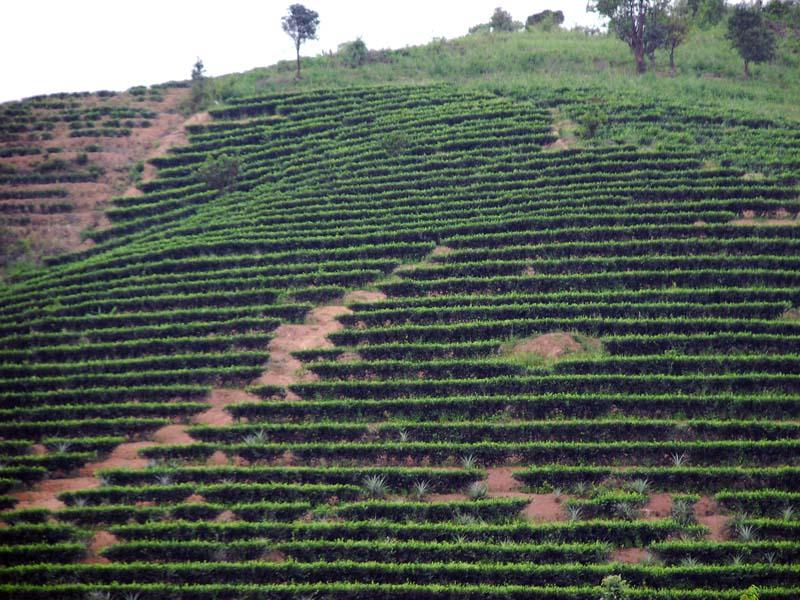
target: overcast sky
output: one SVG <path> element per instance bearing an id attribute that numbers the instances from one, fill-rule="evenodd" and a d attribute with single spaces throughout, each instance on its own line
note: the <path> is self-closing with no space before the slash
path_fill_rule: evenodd
<path id="1" fill-rule="evenodd" d="M 239 72 L 293 58 L 293 43 L 281 29 L 280 20 L 294 0 L 136 0 L 4 0 L 2 8 L 3 32 L 0 36 L 0 102 L 34 95 L 67 91 L 123 90 L 132 86 L 188 78 L 196 57 L 201 57 L 210 76 Z M 563 9 L 567 25 L 597 25 L 596 15 L 585 13 L 586 0 L 410 0 L 386 2 L 379 0 L 300 0 L 304 4 L 320 14 L 319 40 L 305 44 L 301 53 L 312 56 L 360 36 L 370 48 L 394 48 L 425 43 L 436 37 L 450 38 L 464 35 L 471 25 L 488 21 L 495 7 L 501 5 L 518 20 L 545 9 Z"/>

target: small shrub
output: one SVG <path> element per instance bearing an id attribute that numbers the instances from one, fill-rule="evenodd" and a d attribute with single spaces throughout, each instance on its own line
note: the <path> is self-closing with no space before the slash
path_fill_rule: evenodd
<path id="1" fill-rule="evenodd" d="M 338 49 L 337 55 L 342 63 L 346 66 L 352 68 L 356 68 L 363 65 L 367 60 L 369 53 L 366 45 L 360 37 L 355 40 L 341 44 Z"/>
<path id="2" fill-rule="evenodd" d="M 488 492 L 488 488 L 485 482 L 478 481 L 471 483 L 467 490 L 467 496 L 472 500 L 479 500 L 487 497 Z"/>
<path id="3" fill-rule="evenodd" d="M 238 157 L 222 154 L 215 157 L 210 157 L 198 168 L 198 177 L 209 187 L 220 192 L 224 192 L 230 190 L 235 184 L 239 174 L 240 164 Z"/>
<path id="4" fill-rule="evenodd" d="M 382 475 L 374 475 L 364 478 L 364 490 L 368 497 L 376 499 L 385 497 L 388 492 L 388 486 L 385 477 Z"/>
<path id="5" fill-rule="evenodd" d="M 629 596 L 629 587 L 625 579 L 624 579 L 619 575 L 609 575 L 604 577 L 601 583 L 601 593 L 600 600 L 626 600 Z"/>

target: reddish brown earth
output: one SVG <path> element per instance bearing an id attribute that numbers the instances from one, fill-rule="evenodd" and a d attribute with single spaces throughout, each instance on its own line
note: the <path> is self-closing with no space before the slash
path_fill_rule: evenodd
<path id="1" fill-rule="evenodd" d="M 15 508 L 20 509 L 45 508 L 51 510 L 57 510 L 65 507 L 64 503 L 57 499 L 58 494 L 69 491 L 74 491 L 99 487 L 100 481 L 90 475 L 81 477 L 50 479 L 40 482 L 31 489 L 9 494 L 19 500 Z"/>
<path id="2" fill-rule="evenodd" d="M 362 290 L 358 290 L 348 293 L 344 296 L 343 303 L 346 305 L 357 303 L 368 303 L 381 301 L 386 299 L 386 295 L 382 292 L 378 291 Z"/>
<path id="3" fill-rule="evenodd" d="M 93 536 L 87 548 L 87 556 L 80 562 L 90 564 L 101 564 L 110 562 L 108 559 L 99 555 L 101 550 L 118 542 L 118 538 L 108 531 L 101 530 L 96 532 Z"/>
<path id="4" fill-rule="evenodd" d="M 521 491 L 522 486 L 520 482 L 512 477 L 513 472 L 519 470 L 517 467 L 494 467 L 488 469 L 486 482 L 488 489 L 488 496 L 493 497 L 518 498 L 529 499 L 529 503 L 522 511 L 522 516 L 529 520 L 539 522 L 548 522 L 564 520 L 563 498 L 552 494 L 540 494 L 528 493 Z"/>
<path id="5" fill-rule="evenodd" d="M 450 254 L 454 251 L 451 247 L 440 245 L 435 247 L 431 253 L 431 256 L 442 256 Z"/>
<path id="6" fill-rule="evenodd" d="M 661 519 L 666 518 L 671 514 L 672 502 L 670 494 L 666 493 L 657 493 L 651 495 L 648 502 L 642 509 L 642 515 L 644 519 Z"/>
<path id="7" fill-rule="evenodd" d="M 186 426 L 184 425 L 175 424 L 166 426 L 156 431 L 152 436 L 152 440 L 160 444 L 171 445 L 177 445 L 190 444 L 196 442 L 186 431 Z"/>
<path id="8" fill-rule="evenodd" d="M 722 541 L 727 539 L 728 523 L 728 518 L 724 515 L 720 514 L 720 509 L 716 501 L 712 498 L 707 496 L 702 496 L 695 506 L 695 515 L 698 523 L 709 528 L 709 532 L 707 539 L 715 541 Z"/>
<path id="9" fill-rule="evenodd" d="M 531 499 L 531 503 L 523 510 L 523 514 L 527 519 L 538 522 L 545 522 L 562 521 L 566 519 L 563 504 L 563 496 L 559 497 L 552 493 L 548 494 L 526 494 Z"/>
<path id="10" fill-rule="evenodd" d="M 147 467 L 149 460 L 139 456 L 139 450 L 155 445 L 155 442 L 149 441 L 143 441 L 139 442 L 134 442 L 124 443 L 116 447 L 106 459 L 88 464 L 81 469 L 81 473 L 90 476 L 103 469 L 114 469 L 118 468 L 141 469 Z"/>
<path id="11" fill-rule="evenodd" d="M 206 462 L 207 465 L 212 466 L 220 466 L 229 464 L 229 460 L 227 456 L 223 451 L 217 450 L 210 456 Z"/>
<path id="12" fill-rule="evenodd" d="M 529 353 L 536 354 L 549 359 L 555 359 L 560 357 L 565 354 L 581 351 L 582 347 L 570 334 L 561 332 L 555 332 L 546 334 L 530 339 L 522 341 L 515 345 L 510 352 L 513 354 L 520 354 Z"/>
<path id="13" fill-rule="evenodd" d="M 276 329 L 268 346 L 270 356 L 266 371 L 253 383 L 259 385 L 275 385 L 287 387 L 294 383 L 316 380 L 314 374 L 303 370 L 301 362 L 292 356 L 292 352 L 311 349 L 332 348 L 332 344 L 326 337 L 331 333 L 339 330 L 343 327 L 336 317 L 352 312 L 342 305 L 330 305 L 316 308 L 309 312 L 303 324 L 283 324 Z M 287 399 L 296 400 L 298 396 L 287 390 Z"/>
<path id="14" fill-rule="evenodd" d="M 258 397 L 243 390 L 237 389 L 216 388 L 212 390 L 207 399 L 211 407 L 205 411 L 192 417 L 191 421 L 196 424 L 213 425 L 218 426 L 233 424 L 233 418 L 230 413 L 226 410 L 226 407 L 237 404 L 260 401 Z"/>
<path id="15" fill-rule="evenodd" d="M 504 467 L 494 467 L 488 469 L 486 482 L 489 494 L 494 495 L 506 494 L 519 491 L 522 487 L 521 483 L 512 477 L 513 472 L 518 471 L 520 468 Z"/>
<path id="16" fill-rule="evenodd" d="M 731 221 L 732 224 L 736 225 L 757 226 L 762 225 L 769 226 L 792 225 L 797 225 L 800 221 L 800 215 L 793 215 L 784 209 L 779 209 L 771 213 L 759 216 L 754 210 L 746 210 L 742 212 L 741 218 Z"/>
<path id="17" fill-rule="evenodd" d="M 148 466 L 149 460 L 138 456 L 139 450 L 161 443 L 168 444 L 193 443 L 192 438 L 185 433 L 185 425 L 168 425 L 156 431 L 152 436 L 153 441 L 143 441 L 123 443 L 116 447 L 105 459 L 88 463 L 78 471 L 78 476 L 43 480 L 28 490 L 12 493 L 11 495 L 20 501 L 15 508 L 46 508 L 52 510 L 63 508 L 64 504 L 56 497 L 62 492 L 99 487 L 101 482 L 95 475 L 100 471 L 106 469 L 126 468 L 131 469 L 142 469 Z"/>
<path id="18" fill-rule="evenodd" d="M 646 549 L 640 548 L 624 548 L 615 550 L 611 555 L 611 561 L 615 562 L 631 564 L 637 564 L 646 560 L 650 557 L 650 553 Z"/>
<path id="19" fill-rule="evenodd" d="M 127 195 L 138 193 L 131 185 L 130 173 L 132 166 L 139 162 L 165 153 L 169 148 L 186 143 L 185 125 L 203 121 L 209 117 L 202 114 L 187 119 L 178 111 L 188 98 L 189 89 L 172 88 L 163 91 L 163 101 L 157 102 L 152 100 L 138 101 L 126 92 L 104 99 L 96 95 L 77 99 L 78 109 L 99 106 L 125 106 L 152 110 L 157 113 L 150 127 L 132 127 L 130 136 L 114 137 L 70 137 L 70 130 L 67 123 L 57 122 L 50 140 L 28 139 L 0 142 L 0 146 L 17 146 L 40 147 L 42 154 L 0 159 L 4 164 L 12 164 L 21 173 L 29 172 L 47 157 L 46 149 L 56 147 L 63 149 L 49 157 L 71 163 L 91 144 L 100 145 L 100 152 L 88 152 L 88 164 L 72 167 L 79 172 L 93 166 L 101 168 L 103 172 L 95 182 L 0 186 L 6 190 L 24 189 L 28 190 L 62 188 L 69 194 L 64 198 L 15 200 L 14 204 L 42 205 L 68 203 L 74 207 L 72 211 L 48 214 L 35 213 L 24 215 L 28 222 L 14 221 L 12 214 L 5 217 L 9 233 L 17 239 L 29 239 L 32 258 L 91 247 L 91 241 L 81 241 L 81 233 L 88 228 L 103 229 L 111 225 L 104 214 L 108 199 L 123 192 Z M 146 181 L 154 175 L 154 166 L 145 165 L 142 179 Z M 50 109 L 34 109 L 37 115 L 45 117 L 50 114 Z"/>

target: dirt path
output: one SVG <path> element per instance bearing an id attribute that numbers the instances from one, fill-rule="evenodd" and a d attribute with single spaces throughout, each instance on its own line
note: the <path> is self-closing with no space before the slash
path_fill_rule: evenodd
<path id="1" fill-rule="evenodd" d="M 239 389 L 216 388 L 212 390 L 208 398 L 208 401 L 211 407 L 205 411 L 196 415 L 191 418 L 191 422 L 197 424 L 220 426 L 230 425 L 234 422 L 233 418 L 226 408 L 232 405 L 251 402 L 257 402 L 261 399 L 254 395 Z"/>
<path id="2" fill-rule="evenodd" d="M 190 444 L 196 442 L 187 432 L 187 426 L 183 424 L 170 424 L 155 431 L 147 441 L 127 442 L 116 447 L 106 459 L 86 464 L 80 471 L 77 476 L 44 480 L 30 489 L 11 494 L 19 500 L 17 508 L 45 508 L 57 510 L 66 506 L 56 497 L 62 492 L 99 487 L 101 481 L 95 476 L 100 470 L 116 468 L 145 469 L 150 461 L 139 456 L 139 450 L 159 444 L 172 445 Z M 277 329 L 268 347 L 270 358 L 265 372 L 253 383 L 286 386 L 299 382 L 313 380 L 314 375 L 303 370 L 302 363 L 291 355 L 293 351 L 333 347 L 327 336 L 343 327 L 336 317 L 352 313 L 345 305 L 328 305 L 315 308 L 309 312 L 303 324 L 284 324 Z M 240 389 L 227 389 L 219 388 L 211 391 L 208 400 L 209 408 L 191 418 L 191 423 L 221 426 L 233 424 L 233 419 L 226 407 L 235 404 L 247 402 L 258 402 L 259 398 Z M 349 303 L 378 301 L 386 297 L 380 292 L 358 290 L 348 294 L 343 301 Z M 209 464 L 228 464 L 228 459 L 223 453 L 217 452 L 208 460 Z M 299 399 L 296 395 L 287 391 L 287 399 Z"/>
<path id="3" fill-rule="evenodd" d="M 276 329 L 268 346 L 270 356 L 266 371 L 253 383 L 257 385 L 274 385 L 286 387 L 296 383 L 316 380 L 316 376 L 312 373 L 303 370 L 303 365 L 299 360 L 292 356 L 292 352 L 313 349 L 333 348 L 333 344 L 326 338 L 329 334 L 339 330 L 344 326 L 335 317 L 351 313 L 350 309 L 342 305 L 329 305 L 316 308 L 309 312 L 303 324 L 283 324 Z M 296 401 L 299 397 L 287 389 L 286 399 Z M 352 292 L 351 297 L 355 294 L 363 294 L 355 297 L 365 297 L 366 292 Z"/>

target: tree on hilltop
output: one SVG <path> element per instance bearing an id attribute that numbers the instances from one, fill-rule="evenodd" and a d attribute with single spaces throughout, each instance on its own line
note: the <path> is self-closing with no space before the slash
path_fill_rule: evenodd
<path id="1" fill-rule="evenodd" d="M 191 74 L 191 79 L 192 83 L 191 90 L 191 103 L 194 110 L 199 109 L 205 102 L 207 94 L 207 80 L 205 72 L 205 68 L 202 60 L 198 57 L 196 62 L 193 67 Z"/>
<path id="2" fill-rule="evenodd" d="M 492 16 L 489 24 L 492 32 L 513 32 L 522 28 L 522 24 L 514 21 L 511 14 L 500 7 L 497 7 Z"/>
<path id="3" fill-rule="evenodd" d="M 726 36 L 730 41 L 734 48 L 738 51 L 744 62 L 744 76 L 750 78 L 749 62 L 765 62 L 770 60 L 775 56 L 776 42 L 775 35 L 769 28 L 763 17 L 760 9 L 756 6 L 751 7 L 744 5 L 737 5 L 728 22 L 728 30 Z"/>
<path id="4" fill-rule="evenodd" d="M 634 55 L 638 74 L 645 73 L 647 69 L 645 57 L 652 56 L 656 49 L 664 45 L 666 31 L 664 19 L 669 0 L 591 0 L 587 9 L 596 12 L 609 19 L 609 29 L 628 45 Z"/>
<path id="5" fill-rule="evenodd" d="M 683 43 L 688 38 L 691 27 L 691 10 L 686 0 L 679 0 L 670 9 L 666 17 L 665 39 L 664 44 L 669 53 L 669 60 L 670 70 L 674 75 L 675 69 L 674 54 L 676 47 Z"/>
<path id="6" fill-rule="evenodd" d="M 300 79 L 300 47 L 305 41 L 310 40 L 317 39 L 316 31 L 319 24 L 319 16 L 317 12 L 309 9 L 300 4 L 294 4 L 289 7 L 289 13 L 282 18 L 282 29 L 294 40 L 296 51 L 296 78 Z"/>

